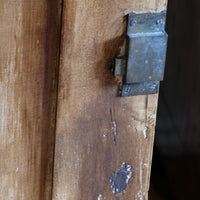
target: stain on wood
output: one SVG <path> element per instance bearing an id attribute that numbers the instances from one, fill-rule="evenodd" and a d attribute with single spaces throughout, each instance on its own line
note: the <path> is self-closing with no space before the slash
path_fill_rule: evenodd
<path id="1" fill-rule="evenodd" d="M 0 199 L 5 200 L 17 199 L 24 200 L 28 199 L 32 200 L 47 199 L 51 199 L 54 136 L 55 116 L 57 77 L 60 29 L 60 0 L 54 1 L 20 0 L 16 1 L 10 0 L 0 1 L 0 19 L 1 23 L 0 30 L 0 94 L 1 98 L 0 109 L 0 186 Z"/>
<path id="2" fill-rule="evenodd" d="M 157 94 L 145 96 L 124 97 L 124 98 L 118 96 L 118 86 L 111 72 L 114 59 L 119 53 L 123 44 L 126 31 L 126 16 L 129 12 L 160 11 L 166 8 L 166 0 L 139 0 L 135 1 L 129 0 L 121 1 L 109 0 L 95 1 L 89 0 L 85 1 L 79 0 L 64 0 L 63 9 L 62 38 L 58 94 L 58 102 L 55 149 L 55 160 L 53 188 L 53 200 L 65 199 L 78 200 L 86 199 L 90 200 L 99 199 L 114 199 L 119 198 L 123 200 L 134 199 L 148 199 L 149 182 L 155 123 L 157 103 Z M 122 162 L 130 163 L 134 168 L 135 177 L 127 189 L 120 197 L 116 197 L 110 186 L 110 178 L 116 169 L 120 169 Z M 116 144 L 113 144 L 113 137 L 115 135 L 114 140 Z M 144 139 L 144 129 L 146 135 Z"/>

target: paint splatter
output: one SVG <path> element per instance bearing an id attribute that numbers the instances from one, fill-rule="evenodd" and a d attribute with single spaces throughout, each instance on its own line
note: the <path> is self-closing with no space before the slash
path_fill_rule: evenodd
<path id="1" fill-rule="evenodd" d="M 148 127 L 144 127 L 143 132 L 144 139 L 147 139 L 147 133 Z"/>
<path id="2" fill-rule="evenodd" d="M 101 194 L 99 195 L 97 200 L 102 200 L 102 195 Z"/>
<path id="3" fill-rule="evenodd" d="M 110 177 L 110 181 L 111 187 L 113 191 L 113 193 L 117 196 L 121 195 L 126 190 L 127 186 L 130 182 L 131 178 L 133 178 L 132 175 L 132 171 L 133 167 L 129 164 L 127 163 L 123 163 L 121 169 Z"/>

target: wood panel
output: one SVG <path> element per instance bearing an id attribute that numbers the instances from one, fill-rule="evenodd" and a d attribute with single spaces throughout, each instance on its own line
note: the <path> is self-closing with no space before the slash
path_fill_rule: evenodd
<path id="1" fill-rule="evenodd" d="M 0 19 L 1 23 L 0 30 L 0 95 L 1 96 L 0 105 L 0 199 L 5 200 L 28 200 L 51 199 L 52 172 L 53 150 L 54 136 L 56 84 L 59 40 L 60 32 L 60 1 L 30 0 L 20 0 L 16 1 L 10 0 L 0 1 Z"/>
<path id="2" fill-rule="evenodd" d="M 118 88 L 111 72 L 114 58 L 119 52 L 124 40 L 126 29 L 126 15 L 130 12 L 158 11 L 166 9 L 166 0 L 118 0 L 103 0 L 99 1 L 85 0 L 64 0 L 63 10 L 62 39 L 58 93 L 58 104 L 56 130 L 55 165 L 54 169 L 53 196 L 53 200 L 81 200 L 86 199 L 91 200 L 114 199 L 118 198 L 113 194 L 110 183 L 110 177 L 121 168 L 122 163 L 128 163 L 132 166 L 133 178 L 128 185 L 125 192 L 118 197 L 121 199 L 148 199 L 148 193 L 155 122 L 157 103 L 157 94 L 122 98 L 117 95 Z"/>

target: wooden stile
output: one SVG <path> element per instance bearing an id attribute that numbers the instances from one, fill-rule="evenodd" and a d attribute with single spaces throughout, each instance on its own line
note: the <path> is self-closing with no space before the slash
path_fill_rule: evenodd
<path id="1" fill-rule="evenodd" d="M 113 199 L 117 198 L 112 192 L 110 181 L 110 177 L 121 168 L 122 163 L 129 163 L 133 168 L 133 173 L 134 177 L 120 198 L 125 200 L 132 199 L 147 199 L 149 185 L 149 181 L 156 115 L 157 101 L 157 94 L 153 95 L 147 95 L 121 98 L 117 94 L 118 88 L 110 69 L 112 67 L 114 58 L 119 52 L 124 40 L 126 29 L 126 15 L 131 12 L 160 11 L 166 9 L 166 1 L 160 0 L 151 1 L 143 0 L 132 1 L 132 0 L 121 1 L 110 0 L 94 1 L 90 0 L 86 1 L 79 0 L 75 1 L 69 0 L 64 0 L 63 10 L 60 67 L 58 91 L 58 105 L 56 129 L 54 174 L 53 185 L 53 199 L 58 200 L 62 199 L 79 200 L 85 199 L 90 200 Z"/>

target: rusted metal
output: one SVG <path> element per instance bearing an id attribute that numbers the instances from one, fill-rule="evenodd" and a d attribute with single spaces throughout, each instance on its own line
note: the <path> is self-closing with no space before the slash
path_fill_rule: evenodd
<path id="1" fill-rule="evenodd" d="M 126 48 L 128 53 L 122 58 L 116 58 L 115 72 L 115 76 L 121 75 L 123 79 L 122 89 L 121 96 L 127 96 L 148 94 L 157 93 L 159 84 L 159 81 L 163 80 L 166 55 L 167 41 L 168 36 L 165 31 L 165 27 L 166 11 L 151 13 L 132 13 L 128 15 L 127 36 L 127 41 Z"/>

